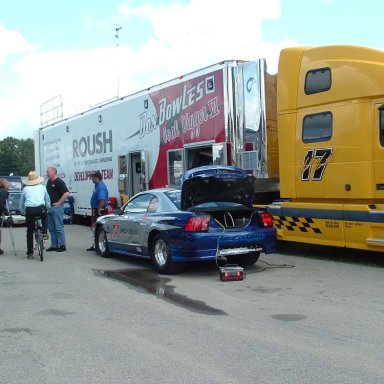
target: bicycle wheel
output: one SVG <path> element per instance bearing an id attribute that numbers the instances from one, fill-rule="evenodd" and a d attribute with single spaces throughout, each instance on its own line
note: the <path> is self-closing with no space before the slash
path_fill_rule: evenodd
<path id="1" fill-rule="evenodd" d="M 43 261 L 44 245 L 43 235 L 41 230 L 38 228 L 37 230 L 36 228 L 36 233 L 35 237 L 36 241 L 36 247 L 38 252 L 39 258 L 40 256 L 40 261 Z"/>

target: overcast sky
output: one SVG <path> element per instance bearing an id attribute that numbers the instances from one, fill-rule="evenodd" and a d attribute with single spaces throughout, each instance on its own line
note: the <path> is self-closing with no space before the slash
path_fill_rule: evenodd
<path id="1" fill-rule="evenodd" d="M 215 0 L 129 0 L 125 1 L 107 0 L 21 0 L 15 1 L 1 0 L 0 5 L 0 140 L 10 136 L 18 138 L 33 138 L 34 131 L 41 125 L 41 105 L 48 100 L 59 95 L 62 100 L 64 117 L 68 117 L 114 97 L 127 95 L 205 66 L 227 59 L 241 59 L 250 60 L 262 57 L 266 58 L 269 72 L 276 73 L 279 52 L 283 47 L 301 45 L 351 44 L 383 49 L 384 45 L 382 30 L 382 2 L 378 0 L 368 0 L 361 2 L 342 0 L 242 0 L 231 1 Z"/>

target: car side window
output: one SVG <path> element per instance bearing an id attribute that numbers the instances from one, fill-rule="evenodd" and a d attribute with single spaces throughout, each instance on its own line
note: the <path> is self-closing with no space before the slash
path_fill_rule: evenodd
<path id="1" fill-rule="evenodd" d="M 158 205 L 159 202 L 157 197 L 155 195 L 150 202 L 148 210 L 148 213 L 155 213 L 157 211 Z"/>
<path id="2" fill-rule="evenodd" d="M 151 194 L 142 194 L 134 198 L 128 202 L 126 206 L 125 205 L 124 213 L 143 213 L 147 212 L 150 203 L 154 196 Z"/>

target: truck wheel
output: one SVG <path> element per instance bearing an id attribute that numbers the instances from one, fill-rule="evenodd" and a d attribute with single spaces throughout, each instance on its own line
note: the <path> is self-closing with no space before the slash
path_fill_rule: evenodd
<path id="1" fill-rule="evenodd" d="M 110 256 L 110 254 L 108 245 L 107 236 L 105 231 L 102 227 L 98 227 L 96 231 L 95 240 L 95 244 L 96 252 L 101 256 L 105 258 L 111 257 Z"/>
<path id="2" fill-rule="evenodd" d="M 254 264 L 258 261 L 260 254 L 260 252 L 254 252 L 252 253 L 234 256 L 229 256 L 227 257 L 227 261 L 232 264 L 237 264 L 240 266 L 249 266 Z"/>
<path id="3" fill-rule="evenodd" d="M 172 259 L 172 256 L 168 240 L 161 234 L 157 234 L 154 238 L 151 247 L 151 258 L 156 268 L 160 273 L 165 274 L 173 274 L 178 272 L 182 269 L 179 264 L 175 264 Z"/>

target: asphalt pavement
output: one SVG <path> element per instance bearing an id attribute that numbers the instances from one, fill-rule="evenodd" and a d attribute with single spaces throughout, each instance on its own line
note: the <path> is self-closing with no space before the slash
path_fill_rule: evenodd
<path id="1" fill-rule="evenodd" d="M 12 228 L 15 244 L 14 253 L 9 230 L 4 228 L 2 246 L 6 253 L 0 257 L 0 383 L 13 384 L 56 383 L 189 383 L 193 384 L 240 383 L 349 383 L 383 383 L 384 308 L 382 294 L 384 290 L 383 265 L 374 258 L 367 260 L 364 253 L 357 253 L 351 258 L 348 252 L 332 248 L 322 249 L 283 245 L 275 255 L 263 255 L 255 266 L 247 268 L 245 281 L 221 283 L 215 263 L 195 263 L 180 275 L 162 276 L 156 272 L 149 261 L 120 257 L 105 259 L 85 250 L 92 244 L 90 227 L 66 224 L 67 252 L 47 252 L 44 261 L 26 259 L 25 227 Z"/>

